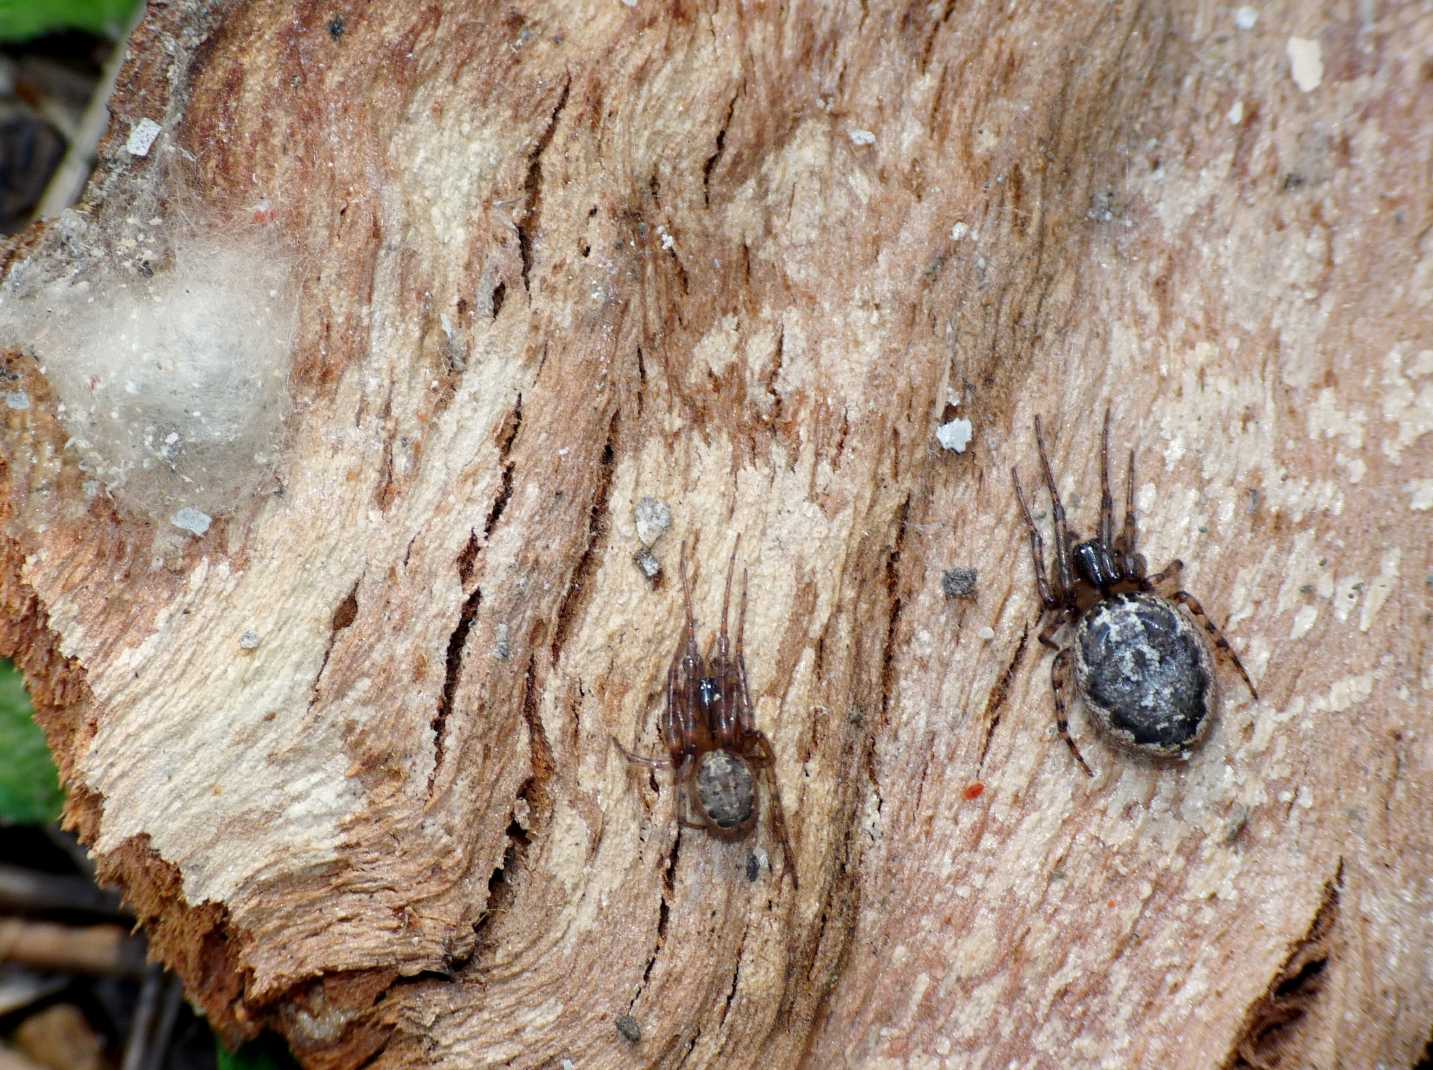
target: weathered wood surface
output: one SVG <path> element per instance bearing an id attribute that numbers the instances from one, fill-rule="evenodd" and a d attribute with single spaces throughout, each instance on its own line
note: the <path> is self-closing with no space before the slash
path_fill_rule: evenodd
<path id="1" fill-rule="evenodd" d="M 1433 125 L 1427 57 L 1433 17 L 1413 5 L 1265 4 L 1253 22 L 1226 5 L 703 5 L 611 2 L 491 5 L 154 4 L 132 47 L 88 212 L 114 238 L 175 181 L 216 220 L 263 202 L 302 270 L 282 491 L 244 502 L 197 540 L 85 496 L 34 353 L 9 352 L 31 408 L 5 411 L 2 647 L 26 668 L 72 793 L 69 814 L 145 918 L 158 952 L 230 1037 L 278 1028 L 309 1066 L 1021 1066 L 1409 1066 L 1433 1024 L 1433 824 L 1428 514 L 1433 417 Z M 1083 778 L 1050 728 L 1048 658 L 1034 640 L 1037 604 L 1007 469 L 1033 474 L 1032 415 L 1049 419 L 1054 463 L 1079 527 L 1091 527 L 1100 413 L 1140 452 L 1142 546 L 1156 567 L 1172 555 L 1245 658 L 1263 701 L 1231 688 L 1211 740 L 1185 767 L 1158 769 L 1114 753 L 1073 718 L 1096 779 Z M 747 881 L 748 850 L 675 829 L 667 782 L 628 773 L 608 734 L 653 753 L 659 696 L 680 620 L 675 547 L 695 532 L 702 630 L 715 622 L 723 561 L 738 534 L 752 583 L 747 656 L 761 725 L 773 738 L 800 871 L 799 893 L 773 869 Z M 634 568 L 633 504 L 650 494 L 673 506 L 655 589 Z M 9 263 L 67 255 L 54 226 L 13 245 Z M 979 568 L 975 602 L 946 601 L 940 575 L 955 564 Z M 964 456 L 939 449 L 934 428 L 957 413 L 975 426 Z M 165 127 L 150 158 L 124 153 L 125 132 L 143 116 Z M 643 1031 L 635 1048 L 613 1026 L 628 1012 Z"/>

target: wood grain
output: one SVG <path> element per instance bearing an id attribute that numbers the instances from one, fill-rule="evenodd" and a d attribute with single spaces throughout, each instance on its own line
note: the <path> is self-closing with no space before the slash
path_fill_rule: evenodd
<path id="1" fill-rule="evenodd" d="M 71 794 L 69 813 L 207 1015 L 232 1039 L 277 1028 L 307 1066 L 1410 1066 L 1433 1024 L 1433 805 L 1428 520 L 1433 371 L 1428 15 L 1412 6 L 1263 5 L 1246 28 L 1228 6 L 543 3 L 452 5 L 398 0 L 354 11 L 310 3 L 154 4 L 132 45 L 87 211 L 117 239 L 140 204 L 170 210 L 185 197 L 219 220 L 263 203 L 301 264 L 301 312 L 281 487 L 185 543 L 82 492 L 34 354 L 7 354 L 34 404 L 5 414 L 0 646 L 26 669 Z M 1155 569 L 1172 556 L 1248 665 L 1262 702 L 1229 685 L 1212 738 L 1187 765 L 1156 768 L 1111 751 L 1077 711 L 1071 728 L 1098 776 L 1086 780 L 1052 730 L 1047 656 L 1033 640 L 1038 604 L 1007 471 L 1034 472 L 1032 416 L 1049 421 L 1052 461 L 1079 531 L 1095 519 L 1099 418 L 1110 405 L 1117 446 L 1137 449 L 1141 546 Z M 746 653 L 760 726 L 772 739 L 802 884 L 747 875 L 750 848 L 676 830 L 667 780 L 631 773 L 608 739 L 656 754 L 657 704 L 681 619 L 675 548 L 697 536 L 696 612 L 709 635 L 733 539 L 752 578 Z M 650 495 L 672 505 L 655 586 L 636 567 L 635 502 Z M 124 131 L 146 115 L 161 122 L 183 165 L 127 157 Z M 67 255 L 54 226 L 17 238 L 0 263 Z M 975 600 L 946 600 L 939 580 L 956 565 L 978 570 Z M 966 453 L 943 451 L 934 430 L 956 415 L 974 424 Z M 614 1025 L 629 1013 L 642 1031 L 635 1047 Z"/>

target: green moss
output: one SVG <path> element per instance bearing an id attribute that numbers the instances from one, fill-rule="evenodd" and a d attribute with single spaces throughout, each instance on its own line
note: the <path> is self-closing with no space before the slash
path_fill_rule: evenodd
<path id="1" fill-rule="evenodd" d="M 19 672 L 8 662 L 0 661 L 0 822 L 14 824 L 43 824 L 57 820 L 64 800 L 55 767 L 42 732 L 34 721 L 32 707 Z"/>
<path id="2" fill-rule="evenodd" d="M 47 33 L 68 30 L 79 30 L 116 39 L 122 34 L 142 0 L 0 0 L 0 41 L 21 41 Z"/>

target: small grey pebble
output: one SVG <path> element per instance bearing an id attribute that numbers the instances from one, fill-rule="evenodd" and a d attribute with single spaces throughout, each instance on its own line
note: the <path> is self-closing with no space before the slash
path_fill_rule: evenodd
<path id="1" fill-rule="evenodd" d="M 951 599 L 971 599 L 975 597 L 978 578 L 978 573 L 975 568 L 955 567 L 944 572 L 941 581 L 941 588 L 944 595 Z"/>
<path id="2" fill-rule="evenodd" d="M 626 1040 L 634 1044 L 639 1042 L 641 1038 L 641 1032 L 638 1022 L 630 1015 L 623 1015 L 616 1020 L 616 1028 L 619 1034 Z"/>
<path id="3" fill-rule="evenodd" d="M 246 630 L 241 635 L 239 641 L 239 645 L 242 650 L 249 651 L 257 649 L 260 644 L 260 639 L 256 632 L 252 630 Z"/>
<path id="4" fill-rule="evenodd" d="M 643 547 L 634 555 L 633 559 L 638 568 L 649 582 L 655 582 L 661 571 L 661 564 L 649 548 Z"/>
<path id="5" fill-rule="evenodd" d="M 645 496 L 637 502 L 634 512 L 634 517 L 638 539 L 646 547 L 653 545 L 669 528 L 672 520 L 670 508 L 666 502 L 650 496 Z"/>

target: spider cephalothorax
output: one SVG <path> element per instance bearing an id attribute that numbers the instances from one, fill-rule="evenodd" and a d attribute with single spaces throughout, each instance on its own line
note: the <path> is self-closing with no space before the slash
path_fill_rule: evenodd
<path id="1" fill-rule="evenodd" d="M 1035 435 L 1044 480 L 1051 498 L 1056 547 L 1054 572 L 1046 575 L 1041 534 L 1025 500 L 1016 469 L 1011 468 L 1015 491 L 1029 534 L 1031 553 L 1044 614 L 1053 616 L 1038 636 L 1041 643 L 1057 651 L 1051 671 L 1057 729 L 1086 774 L 1093 774 L 1068 733 L 1066 692 L 1072 667 L 1076 686 L 1097 724 L 1113 741 L 1129 749 L 1160 757 L 1183 757 L 1207 735 L 1218 695 L 1211 657 L 1191 619 L 1179 607 L 1197 619 L 1219 652 L 1229 659 L 1257 701 L 1257 694 L 1236 654 L 1193 596 L 1180 589 L 1161 594 L 1160 587 L 1177 578 L 1184 565 L 1176 558 L 1159 573 L 1148 577 L 1144 557 L 1137 552 L 1134 504 L 1134 451 L 1130 450 L 1124 526 L 1116 535 L 1109 481 L 1109 414 L 1106 410 L 1102 437 L 1101 460 L 1101 505 L 1098 535 L 1082 542 L 1068 527 L 1045 449 L 1040 421 L 1035 419 Z M 1074 626 L 1073 639 L 1062 647 L 1054 638 L 1066 624 Z"/>

